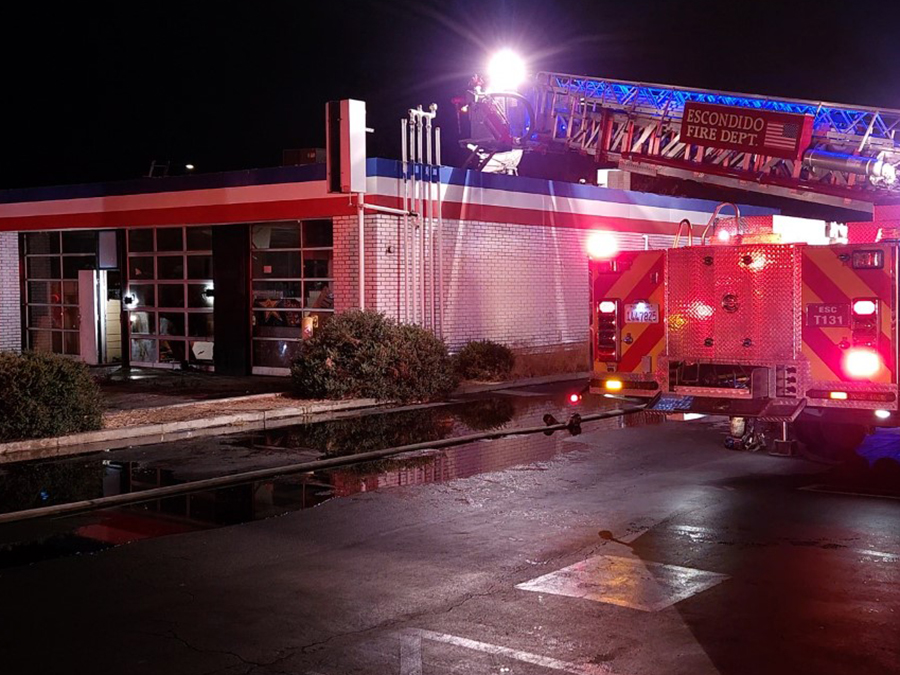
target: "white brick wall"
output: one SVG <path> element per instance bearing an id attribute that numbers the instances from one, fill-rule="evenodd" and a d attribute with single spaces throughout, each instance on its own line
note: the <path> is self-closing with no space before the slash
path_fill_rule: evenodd
<path id="1" fill-rule="evenodd" d="M 21 327 L 21 305 L 18 232 L 0 232 L 0 350 L 9 350 L 20 351 L 22 342 Z"/>
<path id="2" fill-rule="evenodd" d="M 443 234 L 444 278 L 444 336 L 452 350 L 471 340 L 490 339 L 523 351 L 546 351 L 585 344 L 589 337 L 589 289 L 585 241 L 589 232 L 571 228 L 501 224 L 488 222 L 445 220 Z M 405 317 L 406 280 L 403 276 L 403 239 L 400 217 L 382 214 L 365 215 L 365 244 L 366 306 L 401 320 Z M 358 307 L 358 222 L 355 216 L 334 218 L 335 265 L 335 307 L 337 311 Z M 622 233 L 616 235 L 621 249 L 664 248 L 672 245 L 671 236 Z M 426 301 L 425 314 L 430 317 L 430 305 Z"/>

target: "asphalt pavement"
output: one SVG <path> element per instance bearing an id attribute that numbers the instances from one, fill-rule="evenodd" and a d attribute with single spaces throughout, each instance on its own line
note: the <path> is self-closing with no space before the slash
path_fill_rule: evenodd
<path id="1" fill-rule="evenodd" d="M 157 536 L 124 536 L 125 546 L 101 546 L 102 532 L 124 532 L 126 526 L 76 518 L 30 526 L 87 532 L 99 546 L 26 556 L 0 570 L 3 625 L 0 635 L 2 673 L 258 673 L 435 675 L 457 673 L 617 675 L 900 672 L 900 496 L 875 470 L 724 450 L 722 421 L 705 420 L 649 425 L 610 421 L 584 426 L 582 434 L 500 439 L 333 476 L 307 477 L 320 491 L 305 507 L 270 495 L 286 494 L 286 486 L 254 486 L 249 499 L 269 493 L 268 510 L 229 520 L 173 508 L 127 513 L 161 522 Z M 502 424 L 522 425 L 550 405 L 562 412 L 562 388 L 485 395 Z M 322 439 L 307 429 L 285 442 L 232 443 L 252 463 L 266 463 L 251 452 L 311 452 Z M 339 434 L 342 444 L 367 444 L 365 428 L 392 438 L 385 430 L 425 424 L 387 416 Z M 180 465 L 187 476 L 205 475 L 211 458 L 196 447 L 184 457 L 207 457 Z M 430 428 L 437 434 L 455 433 L 439 415 Z M 27 540 L 28 529 L 2 535 Z M 214 510 L 223 504 L 208 501 L 196 506 Z"/>

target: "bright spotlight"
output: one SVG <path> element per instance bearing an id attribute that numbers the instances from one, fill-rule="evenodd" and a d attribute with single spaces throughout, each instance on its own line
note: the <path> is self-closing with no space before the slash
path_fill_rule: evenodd
<path id="1" fill-rule="evenodd" d="M 615 237 L 612 233 L 604 231 L 594 231 L 588 236 L 586 246 L 588 255 L 594 259 L 606 259 L 614 257 L 618 251 L 618 245 Z"/>
<path id="2" fill-rule="evenodd" d="M 526 79 L 526 69 L 524 61 L 510 49 L 502 49 L 491 57 L 487 67 L 487 84 L 488 90 L 493 92 L 502 91 L 514 91 Z"/>

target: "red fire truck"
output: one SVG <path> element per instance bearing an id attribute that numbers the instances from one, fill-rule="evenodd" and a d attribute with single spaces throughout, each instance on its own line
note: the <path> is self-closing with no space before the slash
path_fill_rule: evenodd
<path id="1" fill-rule="evenodd" d="M 719 217 L 720 206 L 696 241 L 689 232 L 671 249 L 614 253 L 607 234 L 596 234 L 590 261 L 593 370 L 591 389 L 595 392 L 654 398 L 650 409 L 662 413 L 699 413 L 732 417 L 732 433 L 725 444 L 755 449 L 767 444 L 788 453 L 795 439 L 837 453 L 855 447 L 872 427 L 898 425 L 898 342 L 896 317 L 898 293 L 896 230 L 883 229 L 871 243 L 816 245 L 783 242 L 772 226 L 773 217 Z M 680 229 L 692 229 L 685 220 Z"/>

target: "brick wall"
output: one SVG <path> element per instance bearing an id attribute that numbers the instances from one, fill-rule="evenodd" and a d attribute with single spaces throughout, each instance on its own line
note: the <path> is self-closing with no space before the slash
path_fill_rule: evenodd
<path id="1" fill-rule="evenodd" d="M 22 342 L 21 327 L 21 305 L 18 234 L 14 232 L 0 232 L 0 350 L 9 350 L 20 351 Z"/>
<path id="2" fill-rule="evenodd" d="M 585 243 L 588 231 L 576 229 L 446 220 L 443 231 L 444 284 L 443 293 L 444 315 L 443 333 L 452 350 L 473 339 L 491 339 L 523 352 L 544 352 L 588 343 L 588 276 Z M 365 246 L 366 306 L 403 321 L 411 316 L 412 300 L 407 305 L 407 289 L 413 289 L 411 279 L 404 278 L 404 238 L 401 217 L 373 213 L 365 217 Z M 358 306 L 358 222 L 356 217 L 335 217 L 334 222 L 335 254 L 335 308 L 339 311 Z M 642 234 L 619 234 L 621 248 L 665 247 L 671 245 L 671 236 L 650 235 L 647 242 Z M 431 316 L 431 287 L 426 285 L 424 315 L 427 326 Z M 426 278 L 431 278 L 431 258 L 426 256 Z M 417 309 L 422 317 L 421 301 Z"/>

